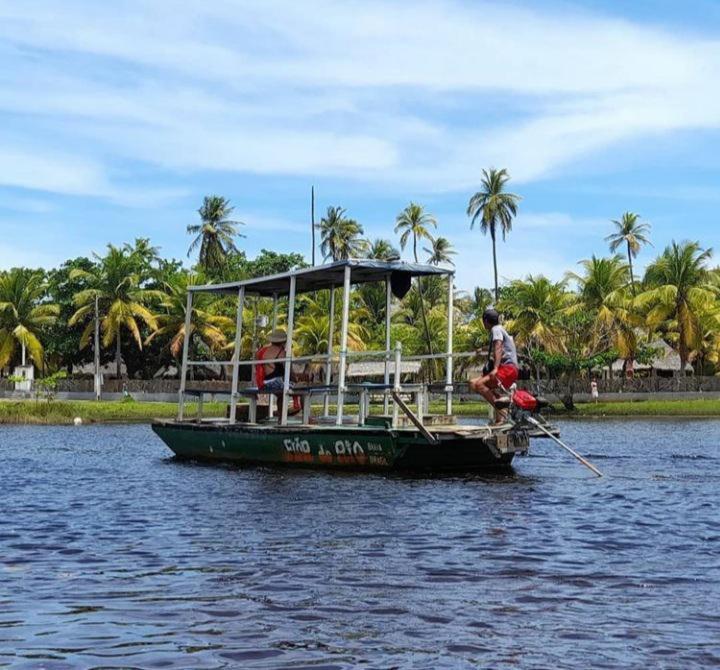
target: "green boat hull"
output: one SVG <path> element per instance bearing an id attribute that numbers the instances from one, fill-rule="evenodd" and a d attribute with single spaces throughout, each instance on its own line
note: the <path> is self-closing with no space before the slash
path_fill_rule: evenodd
<path id="1" fill-rule="evenodd" d="M 416 431 L 373 426 L 358 427 L 289 425 L 284 427 L 247 424 L 207 424 L 188 422 L 159 422 L 152 425 L 153 430 L 179 458 L 210 461 L 225 461 L 243 464 L 277 465 L 364 470 L 453 470 L 470 471 L 509 467 L 515 454 L 527 452 L 529 439 L 525 433 L 513 433 L 502 436 L 456 434 L 450 431 L 436 435 L 439 442 L 432 444 Z"/>

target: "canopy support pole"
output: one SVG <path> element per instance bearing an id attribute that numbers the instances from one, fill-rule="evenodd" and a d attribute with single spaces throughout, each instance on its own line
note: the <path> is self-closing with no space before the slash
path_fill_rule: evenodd
<path id="1" fill-rule="evenodd" d="M 285 358 L 289 359 L 285 362 L 284 380 L 280 421 L 280 425 L 287 425 L 288 411 L 288 407 L 292 361 L 293 334 L 294 324 L 295 299 L 296 283 L 296 276 L 292 275 L 290 278 L 288 305 L 287 336 L 285 348 Z M 309 398 L 305 400 L 309 403 Z"/>
<path id="2" fill-rule="evenodd" d="M 328 336 L 328 343 L 327 350 L 328 358 L 325 369 L 325 385 L 330 387 L 332 372 L 332 362 L 331 358 L 333 351 L 334 325 L 335 309 L 335 286 L 331 284 L 330 293 L 330 306 Z M 329 394 L 325 392 L 323 404 L 323 417 L 329 417 Z"/>
<path id="3" fill-rule="evenodd" d="M 386 388 L 389 386 L 390 373 L 391 337 L 391 326 L 390 322 L 391 316 L 391 307 L 392 293 L 390 275 L 388 275 L 385 282 L 386 286 L 385 324 L 385 350 L 384 377 L 384 384 Z M 383 415 L 388 415 L 389 411 L 389 395 L 387 390 L 384 393 Z"/>
<path id="4" fill-rule="evenodd" d="M 236 417 L 238 397 L 239 371 L 241 350 L 242 322 L 244 303 L 245 289 L 244 286 L 239 288 L 238 293 L 238 300 L 236 316 L 236 333 L 234 346 L 232 374 L 232 379 L 229 423 L 233 424 L 236 423 Z"/>
<path id="5" fill-rule="evenodd" d="M 343 298 L 343 302 L 341 328 L 341 335 L 339 360 L 336 425 L 342 425 L 343 419 L 344 398 L 346 390 L 345 385 L 346 371 L 349 313 L 351 268 L 348 264 L 344 269 Z"/>
<path id="6" fill-rule="evenodd" d="M 182 358 L 180 383 L 178 405 L 178 421 L 183 421 L 184 415 L 184 404 L 188 363 L 188 358 L 190 334 L 192 310 L 193 298 L 193 291 L 188 291 L 186 302 L 186 310 L 184 328 L 184 336 Z"/>
<path id="7" fill-rule="evenodd" d="M 447 344 L 446 373 L 446 415 L 452 415 L 453 388 L 453 339 L 454 295 L 454 274 L 448 274 L 448 285 Z"/>

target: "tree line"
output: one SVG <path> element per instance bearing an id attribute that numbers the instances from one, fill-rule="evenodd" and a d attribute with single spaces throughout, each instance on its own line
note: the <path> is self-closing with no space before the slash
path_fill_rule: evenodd
<path id="1" fill-rule="evenodd" d="M 481 350 L 486 343 L 480 315 L 492 303 L 503 313 L 507 328 L 514 334 L 525 365 L 535 378 L 565 377 L 569 382 L 620 357 L 628 370 L 653 356 L 652 343 L 661 339 L 678 352 L 683 367 L 691 362 L 698 372 L 715 374 L 720 357 L 720 271 L 710 266 L 711 251 L 694 242 L 671 242 L 648 266 L 643 276 L 637 278 L 633 263 L 642 247 L 650 243 L 650 224 L 631 211 L 610 222 L 609 253 L 581 261 L 579 271 L 569 272 L 559 282 L 534 274 L 499 285 L 496 247 L 510 232 L 522 198 L 507 190 L 509 176 L 506 170 L 484 170 L 480 189 L 468 200 L 469 227 L 476 227 L 491 239 L 494 285 L 455 293 L 455 350 Z M 6 371 L 23 362 L 31 362 L 46 373 L 65 368 L 68 372 L 90 361 L 97 303 L 102 363 L 112 362 L 119 377 L 124 362 L 129 375 L 149 378 L 162 369 L 176 370 L 184 337 L 187 285 L 241 280 L 307 266 L 302 254 L 284 254 L 264 249 L 252 260 L 237 245 L 243 223 L 232 218 L 233 205 L 222 196 L 207 196 L 198 211 L 199 221 L 186 227 L 192 239 L 188 253 L 198 257 L 189 269 L 181 261 L 164 259 L 147 238 L 106 249 L 105 254 L 71 259 L 54 269 L 13 268 L 0 273 L 0 367 Z M 420 204 L 411 203 L 396 217 L 393 228 L 400 251 L 391 239 L 365 239 L 363 226 L 339 206 L 329 207 L 317 226 L 321 253 L 326 261 L 360 257 L 389 260 L 408 248 L 414 262 L 451 265 L 456 252 L 446 237 L 436 235 L 438 220 Z M 428 277 L 416 283 L 392 315 L 392 337 L 411 355 L 445 350 L 448 292 L 439 278 Z M 192 355 L 218 361 L 229 360 L 235 335 L 234 300 L 204 293 L 196 296 L 190 320 Z M 385 287 L 368 284 L 352 290 L 350 344 L 355 349 L 384 349 Z M 329 296 L 327 291 L 301 296 L 296 311 L 296 343 L 301 354 L 325 353 L 329 334 Z M 248 356 L 266 334 L 272 307 L 268 300 L 248 300 L 243 317 L 243 354 Z M 458 375 L 471 360 L 458 361 Z"/>

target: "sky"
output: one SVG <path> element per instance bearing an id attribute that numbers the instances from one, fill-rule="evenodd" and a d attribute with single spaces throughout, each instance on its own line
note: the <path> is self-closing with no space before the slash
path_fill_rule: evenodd
<path id="1" fill-rule="evenodd" d="M 605 255 L 612 220 L 631 210 L 651 224 L 653 247 L 640 252 L 640 269 L 671 240 L 696 239 L 705 247 L 720 247 L 718 208 L 720 201 L 720 3 L 714 0 L 621 2 L 541 0 L 531 2 L 433 1 L 257 1 L 83 0 L 0 0 L 0 269 L 20 265 L 52 267 L 71 257 L 103 252 L 105 246 L 148 236 L 164 255 L 189 262 L 187 224 L 194 223 L 204 194 L 229 197 L 246 237 L 237 242 L 251 257 L 263 248 L 310 255 L 310 188 L 315 186 L 317 219 L 329 205 L 339 205 L 364 226 L 367 237 L 396 239 L 394 217 L 411 201 L 422 203 L 438 222 L 437 232 L 454 244 L 459 288 L 492 285 L 491 241 L 469 225 L 467 199 L 479 188 L 483 168 L 506 168 L 512 177 L 508 189 L 523 197 L 512 232 L 497 250 L 502 281 L 543 273 L 557 280 L 591 254 Z"/>

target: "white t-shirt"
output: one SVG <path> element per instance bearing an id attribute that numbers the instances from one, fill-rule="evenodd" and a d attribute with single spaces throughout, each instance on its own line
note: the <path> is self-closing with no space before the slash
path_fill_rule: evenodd
<path id="1" fill-rule="evenodd" d="M 510 334 L 500 325 L 494 325 L 491 330 L 491 343 L 494 349 L 494 343 L 497 341 L 502 341 L 502 357 L 500 363 L 502 365 L 512 365 L 518 368 L 518 362 L 516 349 L 514 340 Z"/>

